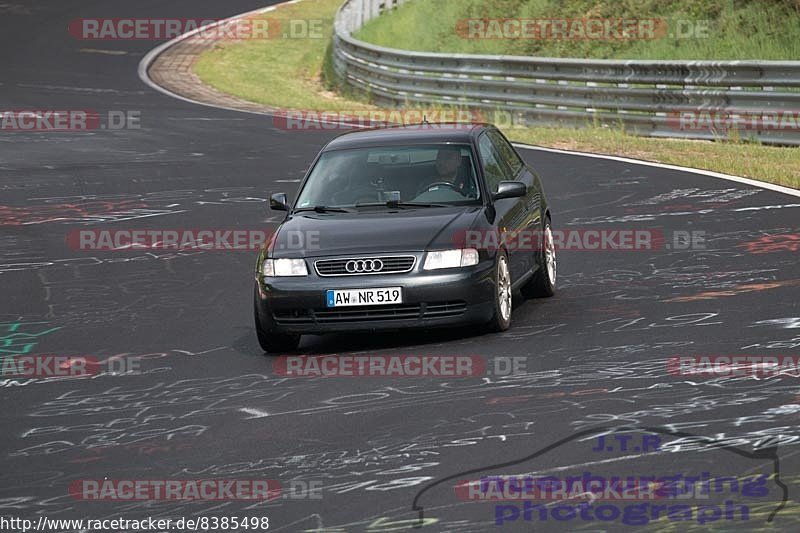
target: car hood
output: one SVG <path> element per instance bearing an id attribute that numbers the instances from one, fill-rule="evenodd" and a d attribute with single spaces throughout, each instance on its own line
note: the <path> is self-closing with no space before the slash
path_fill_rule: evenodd
<path id="1" fill-rule="evenodd" d="M 363 211 L 356 213 L 333 213 L 329 214 L 303 213 L 292 216 L 281 224 L 274 239 L 271 256 L 275 258 L 288 257 L 313 257 L 369 254 L 373 253 L 419 251 L 452 248 L 456 246 L 458 235 L 471 228 L 483 208 L 479 206 L 412 209 L 396 211 Z"/>

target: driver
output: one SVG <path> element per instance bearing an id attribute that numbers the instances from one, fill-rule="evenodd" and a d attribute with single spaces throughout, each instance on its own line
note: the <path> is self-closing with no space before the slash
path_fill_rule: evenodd
<path id="1" fill-rule="evenodd" d="M 421 186 L 417 193 L 419 195 L 437 191 L 450 192 L 446 196 L 450 196 L 454 193 L 465 197 L 463 190 L 464 180 L 459 177 L 462 159 L 460 148 L 452 146 L 447 146 L 439 149 L 435 160 L 434 171 L 430 177 L 425 180 L 427 184 Z M 434 193 L 437 198 L 442 195 Z"/>
<path id="2" fill-rule="evenodd" d="M 457 187 L 456 182 L 458 175 L 459 168 L 461 164 L 461 153 L 459 148 L 451 147 L 443 148 L 438 151 L 435 166 L 437 175 L 435 175 L 432 183 L 439 182 L 446 182 Z"/>

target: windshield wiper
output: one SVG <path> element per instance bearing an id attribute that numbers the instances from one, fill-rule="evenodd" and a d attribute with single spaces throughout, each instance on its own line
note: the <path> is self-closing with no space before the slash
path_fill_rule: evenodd
<path id="1" fill-rule="evenodd" d="M 306 212 L 313 211 L 319 213 L 328 213 L 332 212 L 343 213 L 350 213 L 354 210 L 338 207 L 318 205 L 316 206 L 302 207 L 294 210 L 293 213 Z"/>
<path id="2" fill-rule="evenodd" d="M 356 207 L 378 207 L 401 208 L 417 208 L 415 207 L 423 208 L 446 207 L 453 207 L 450 205 L 445 204 L 427 203 L 405 202 L 386 201 L 388 202 L 374 203 L 366 203 L 356 204 Z"/>
<path id="3" fill-rule="evenodd" d="M 420 207 L 424 208 L 441 207 L 453 207 L 447 204 L 429 203 L 409 202 L 393 202 L 389 201 L 391 202 L 387 202 L 387 206 L 394 207 Z"/>

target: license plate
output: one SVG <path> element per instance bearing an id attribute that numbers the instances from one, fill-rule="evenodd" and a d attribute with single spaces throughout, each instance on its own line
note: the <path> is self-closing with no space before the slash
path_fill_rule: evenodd
<path id="1" fill-rule="evenodd" d="M 402 302 L 402 289 L 399 287 L 389 287 L 387 288 L 353 289 L 343 290 L 327 290 L 326 295 L 327 307 L 367 306 L 397 304 Z"/>

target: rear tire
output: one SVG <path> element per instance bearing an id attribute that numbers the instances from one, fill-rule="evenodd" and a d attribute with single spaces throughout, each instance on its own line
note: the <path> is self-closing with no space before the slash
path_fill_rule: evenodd
<path id="1" fill-rule="evenodd" d="M 282 353 L 295 351 L 299 344 L 301 335 L 297 334 L 287 334 L 274 332 L 264 329 L 259 316 L 257 302 L 258 294 L 254 295 L 254 313 L 256 334 L 259 344 L 263 351 L 271 355 L 281 355 Z"/>
<path id="2" fill-rule="evenodd" d="M 532 278 L 521 289 L 522 294 L 527 298 L 533 298 L 550 297 L 555 294 L 556 280 L 557 273 L 556 252 L 552 234 L 551 223 L 548 217 L 545 221 L 539 260 L 539 268 Z"/>
<path id="3" fill-rule="evenodd" d="M 487 325 L 488 332 L 501 332 L 506 330 L 510 327 L 513 301 L 511 286 L 511 277 L 508 263 L 508 259 L 505 251 L 500 250 L 497 255 L 495 266 L 494 278 L 495 284 L 494 313 L 492 318 Z"/>

